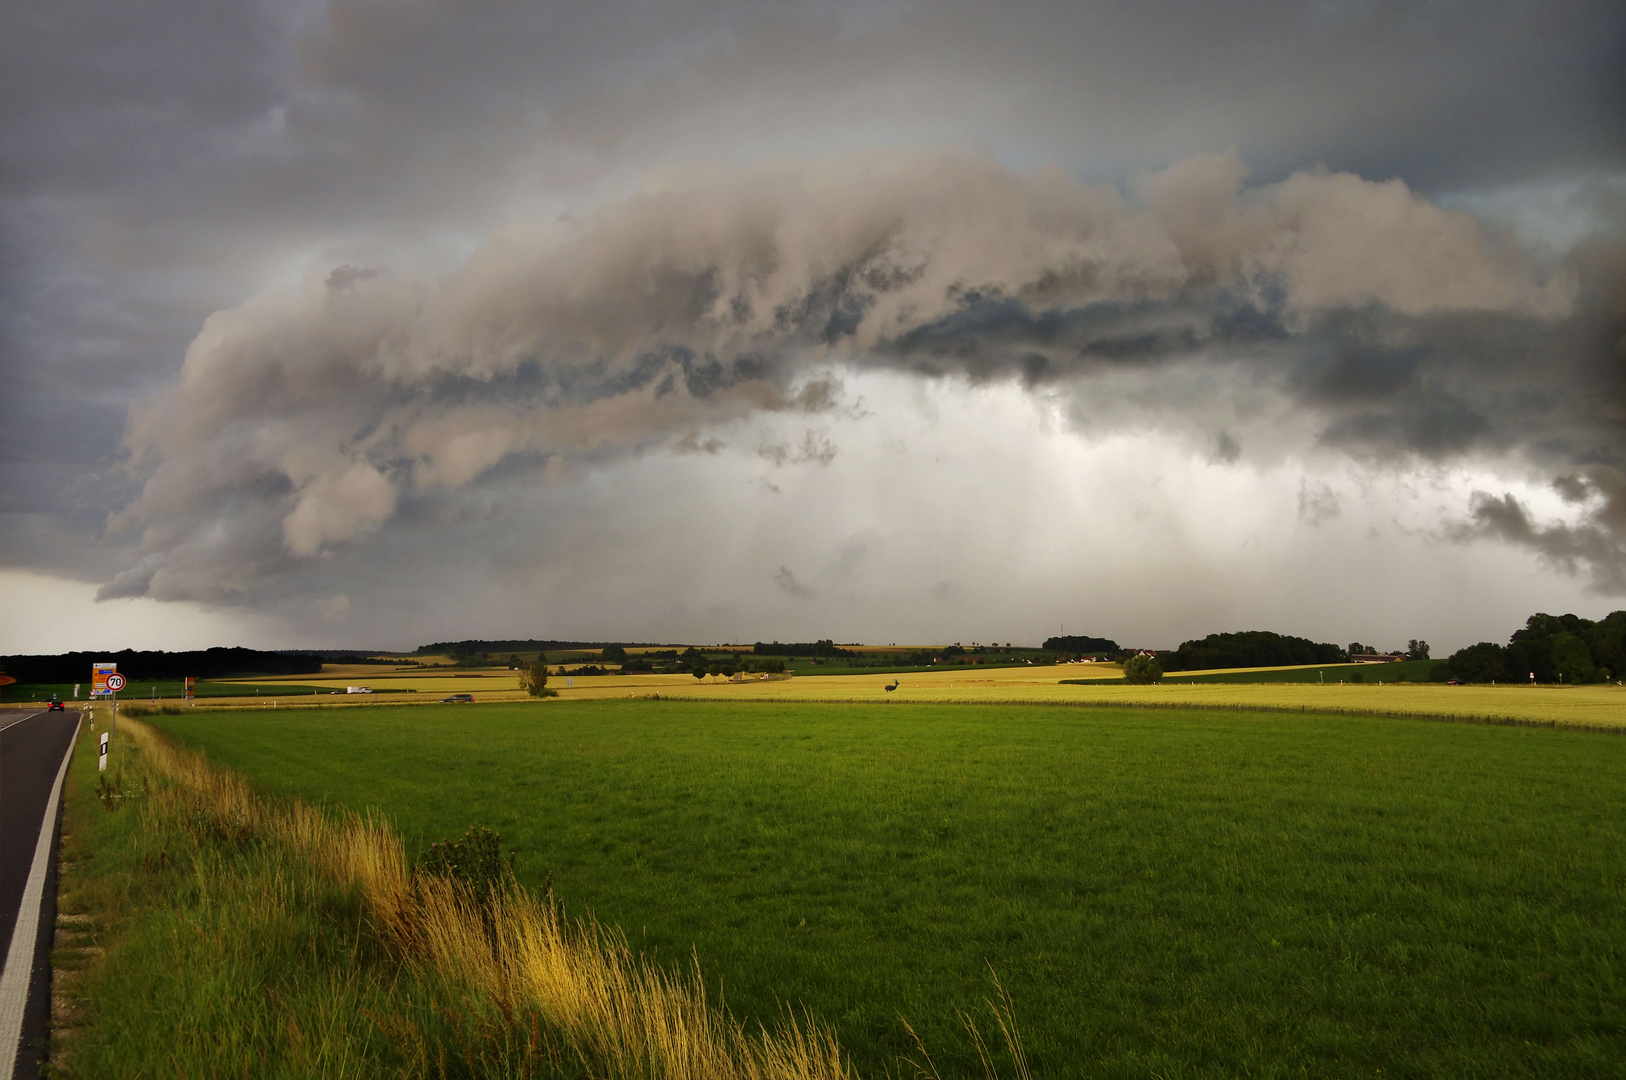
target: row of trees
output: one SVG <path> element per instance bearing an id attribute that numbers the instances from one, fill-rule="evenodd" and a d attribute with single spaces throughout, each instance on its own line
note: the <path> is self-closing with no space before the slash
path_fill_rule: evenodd
<path id="1" fill-rule="evenodd" d="M 749 661 L 742 663 L 732 660 L 725 660 L 708 665 L 697 663 L 692 666 L 691 673 L 696 679 L 703 679 L 709 675 L 732 678 L 736 673 L 751 672 L 779 674 L 784 672 L 786 665 L 785 660 L 780 658 L 770 658 L 759 662 Z"/>
<path id="2" fill-rule="evenodd" d="M 1362 656 L 1393 655 L 1403 656 L 1406 660 L 1426 660 L 1430 658 L 1430 646 L 1426 640 L 1416 639 L 1409 639 L 1406 649 L 1383 650 L 1374 646 L 1353 642 L 1348 647 L 1347 652 L 1349 660 L 1356 661 Z"/>
<path id="3" fill-rule="evenodd" d="M 524 653 L 586 649 L 599 647 L 602 643 L 569 641 L 549 639 L 468 639 L 460 641 L 445 641 L 422 645 L 415 650 L 415 655 L 447 655 L 456 656 L 478 654 Z"/>
<path id="4" fill-rule="evenodd" d="M 777 641 L 770 643 L 756 642 L 753 647 L 753 656 L 811 657 L 827 658 L 836 657 L 849 658 L 856 655 L 849 650 L 843 649 L 835 645 L 832 639 L 820 639 L 820 641 L 783 644 Z"/>
<path id="5" fill-rule="evenodd" d="M 21 683 L 36 684 L 89 682 L 93 662 L 113 662 L 128 680 L 172 680 L 186 677 L 215 678 L 231 675 L 300 675 L 321 673 L 323 663 L 322 655 L 217 647 L 206 650 L 174 652 L 124 650 L 116 652 L 73 652 L 55 655 L 20 655 L 5 657 L 4 671 Z"/>

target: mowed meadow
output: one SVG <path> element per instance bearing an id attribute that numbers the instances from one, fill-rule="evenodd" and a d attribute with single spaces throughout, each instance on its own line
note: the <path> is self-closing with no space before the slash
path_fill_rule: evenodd
<path id="1" fill-rule="evenodd" d="M 378 808 L 417 850 L 478 824 L 499 830 L 525 883 L 540 889 L 548 873 L 564 906 L 620 928 L 633 948 L 679 968 L 693 963 L 735 1016 L 772 1022 L 790 1005 L 827 1020 L 864 1076 L 914 1075 L 914 1028 L 943 1077 L 984 1075 L 960 1013 L 991 1029 L 996 976 L 1009 994 L 1034 1077 L 1589 1076 L 1610 1074 L 1626 1056 L 1626 742 L 1604 733 L 1349 716 L 981 705 L 556 700 L 532 704 L 257 711 L 154 718 L 161 727 L 272 792 L 300 795 L 336 810 Z"/>

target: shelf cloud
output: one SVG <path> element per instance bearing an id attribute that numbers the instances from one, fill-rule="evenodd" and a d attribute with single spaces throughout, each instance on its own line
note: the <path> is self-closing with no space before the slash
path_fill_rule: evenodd
<path id="1" fill-rule="evenodd" d="M 189 348 L 178 380 L 133 410 L 127 440 L 142 492 L 113 522 L 140 535 L 140 558 L 101 594 L 224 602 L 257 578 L 385 528 L 404 498 L 469 485 L 497 467 L 590 469 L 693 440 L 710 425 L 762 412 L 818 414 L 843 407 L 842 372 L 887 367 L 926 379 L 1013 380 L 1067 394 L 1082 425 L 1186 425 L 1195 406 L 1184 393 L 1158 390 L 1215 374 L 1267 401 L 1260 427 L 1278 412 L 1308 413 L 1315 440 L 1351 454 L 1441 457 L 1475 448 L 1525 452 L 1570 465 L 1619 448 L 1587 358 L 1553 346 L 1583 328 L 1581 267 L 1542 263 L 1509 236 L 1418 196 L 1404 185 L 1314 169 L 1251 188 L 1237 153 L 1194 155 L 1123 189 L 1080 182 L 1055 169 L 1021 173 L 968 153 L 872 152 L 733 168 L 670 168 L 578 221 L 517 229 L 494 238 L 452 273 L 433 280 L 349 265 L 212 315 Z M 1119 404 L 1097 396 L 1097 376 L 1128 377 Z M 1234 461 L 1251 436 L 1222 435 Z M 1592 567 L 1608 553 L 1572 556 Z"/>
<path id="2" fill-rule="evenodd" d="M 606 3 L 153 0 L 138 9 L 64 0 L 0 13 L 0 571 L 175 615 L 173 626 L 256 627 L 257 644 L 386 643 L 478 636 L 982 636 L 1021 637 L 1050 603 L 1100 612 L 1097 633 L 1168 643 L 1236 621 L 1366 641 L 1408 610 L 1406 636 L 1478 639 L 1479 623 L 1626 593 L 1626 88 L 1626 14 L 1603 0 L 1426 4 L 956 2 Z M 1286 559 L 1317 581 L 1329 559 L 1387 582 L 1334 600 L 1267 586 Z"/>

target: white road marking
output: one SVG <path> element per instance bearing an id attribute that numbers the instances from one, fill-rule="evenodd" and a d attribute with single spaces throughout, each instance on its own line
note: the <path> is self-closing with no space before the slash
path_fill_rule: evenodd
<path id="1" fill-rule="evenodd" d="M 37 710 L 0 725 L 0 731 L 6 730 L 13 726 L 25 721 L 39 716 L 48 714 L 48 710 Z M 79 714 L 81 718 L 90 713 L 88 709 L 83 709 L 66 710 L 67 711 L 73 711 Z"/>
<path id="2" fill-rule="evenodd" d="M 10 727 L 29 719 L 43 714 L 48 710 L 38 710 L 0 725 L 0 731 L 4 731 Z"/>
<path id="3" fill-rule="evenodd" d="M 4 1061 L 6 1075 L 14 1073 L 21 1046 L 22 1027 L 32 979 L 32 964 L 37 943 L 43 893 L 50 858 L 58 808 L 63 782 L 77 738 L 77 721 L 74 738 L 69 741 L 46 807 L 31 869 L 26 884 L 0 980 L 0 1061 Z"/>

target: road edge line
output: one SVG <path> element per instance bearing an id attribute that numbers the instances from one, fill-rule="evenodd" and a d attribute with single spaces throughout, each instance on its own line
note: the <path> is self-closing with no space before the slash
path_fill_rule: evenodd
<path id="1" fill-rule="evenodd" d="M 0 979 L 0 1059 L 5 1061 L 4 1076 L 14 1076 L 21 1047 L 22 1029 L 32 981 L 33 961 L 38 941 L 40 912 L 63 784 L 83 721 L 82 712 L 65 752 L 43 816 L 40 834 Z"/>

